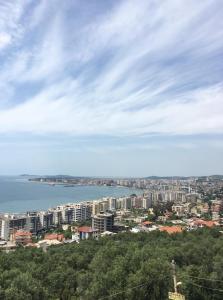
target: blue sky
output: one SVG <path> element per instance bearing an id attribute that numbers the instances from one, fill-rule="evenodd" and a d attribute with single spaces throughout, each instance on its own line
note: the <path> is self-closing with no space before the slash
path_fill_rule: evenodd
<path id="1" fill-rule="evenodd" d="M 185 1 L 172 0 L 110 1 L 95 0 L 87 1 L 42 1 L 0 0 L 0 174 L 32 173 L 41 174 L 52 174 L 63 173 L 76 175 L 117 176 L 178 175 L 195 175 L 223 173 L 223 13 L 221 0 Z"/>

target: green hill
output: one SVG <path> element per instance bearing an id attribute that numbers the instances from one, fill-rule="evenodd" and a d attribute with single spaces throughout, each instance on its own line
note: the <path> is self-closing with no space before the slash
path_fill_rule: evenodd
<path id="1" fill-rule="evenodd" d="M 83 241 L 79 244 L 72 244 L 48 248 L 48 252 L 44 253 L 39 249 L 25 249 L 21 248 L 11 253 L 0 253 L 0 299 L 12 300 L 39 299 L 78 299 L 87 300 L 112 299 L 119 300 L 126 299 L 130 300 L 141 299 L 158 300 L 167 299 L 168 292 L 173 290 L 171 267 L 171 260 L 175 259 L 178 281 L 183 281 L 180 290 L 188 300 L 223 300 L 223 235 L 215 229 L 211 230 L 204 229 L 193 232 L 173 235 L 157 232 L 133 234 L 129 233 L 120 234 L 107 238 L 103 238 L 98 241 L 94 240 Z"/>

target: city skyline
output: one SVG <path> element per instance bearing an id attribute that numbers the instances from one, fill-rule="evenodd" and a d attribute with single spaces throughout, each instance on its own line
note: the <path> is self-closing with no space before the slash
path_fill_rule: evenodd
<path id="1" fill-rule="evenodd" d="M 108 1 L 67 1 L 62 3 L 58 1 L 0 1 L 0 154 L 0 174 L 69 174 L 79 176 L 143 177 L 148 176 L 193 176 L 223 174 L 223 76 L 223 14 L 220 1 L 206 0 L 201 2 L 195 1 L 139 1 Z"/>

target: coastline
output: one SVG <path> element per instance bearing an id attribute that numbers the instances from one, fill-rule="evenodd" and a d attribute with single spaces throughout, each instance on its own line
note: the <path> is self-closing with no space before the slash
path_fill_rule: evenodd
<path id="1" fill-rule="evenodd" d="M 59 205 L 65 205 L 71 203 L 91 202 L 94 200 L 99 200 L 104 197 L 115 197 L 115 198 L 128 196 L 132 194 L 142 194 L 144 190 L 140 189 L 118 186 L 87 185 L 76 185 L 72 188 L 64 188 L 61 184 L 53 186 L 44 183 L 36 184 L 41 182 L 25 181 L 16 181 L 15 178 L 0 181 L 0 188 L 1 193 L 0 202 L 0 214 L 21 214 L 30 211 L 45 211 Z"/>

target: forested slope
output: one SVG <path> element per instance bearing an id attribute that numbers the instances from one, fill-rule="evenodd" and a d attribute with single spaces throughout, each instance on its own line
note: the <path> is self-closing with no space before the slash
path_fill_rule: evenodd
<path id="1" fill-rule="evenodd" d="M 216 230 L 203 229 L 193 232 L 173 235 L 157 232 L 132 234 L 128 233 L 115 235 L 114 237 L 104 238 L 98 241 L 92 240 L 84 241 L 79 244 L 73 244 L 54 247 L 49 248 L 48 252 L 44 253 L 39 249 L 20 249 L 10 253 L 0 253 L 0 299 L 15 299 L 19 300 L 34 299 L 81 299 L 85 300 L 104 299 L 127 299 L 131 300 L 139 299 L 158 300 L 167 299 L 168 292 L 173 290 L 171 267 L 171 262 L 173 258 L 177 265 L 177 271 L 178 281 L 183 281 L 180 290 L 188 300 L 223 300 L 223 235 Z M 107 296 L 115 294 L 112 298 Z"/>

